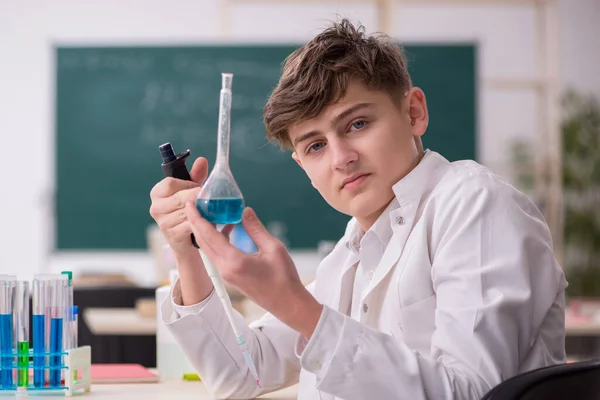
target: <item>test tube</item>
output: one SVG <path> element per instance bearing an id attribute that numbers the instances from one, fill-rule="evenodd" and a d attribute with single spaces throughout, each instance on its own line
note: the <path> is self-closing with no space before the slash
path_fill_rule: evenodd
<path id="1" fill-rule="evenodd" d="M 52 275 L 44 274 L 35 274 L 32 289 L 32 298 L 33 314 L 32 312 L 33 345 L 34 387 L 39 388 L 43 388 L 45 384 L 45 358 L 44 354 L 49 349 L 46 338 L 46 311 L 49 306 L 49 282 L 53 279 Z"/>
<path id="2" fill-rule="evenodd" d="M 68 276 L 60 274 L 57 279 L 51 282 L 51 307 L 50 311 L 51 315 L 50 336 L 50 387 L 61 387 L 62 365 L 62 359 L 63 345 L 63 336 L 66 312 L 66 303 L 68 295 Z"/>
<path id="3" fill-rule="evenodd" d="M 29 380 L 29 293 L 29 281 L 18 281 L 16 287 L 15 307 L 14 322 L 16 334 L 17 348 L 17 364 L 18 368 L 17 375 L 17 385 L 20 387 L 27 387 Z"/>
<path id="4" fill-rule="evenodd" d="M 72 271 L 62 271 L 61 274 L 67 276 L 68 282 L 68 289 L 67 296 L 65 300 L 66 311 L 65 312 L 65 321 L 68 322 L 64 324 L 63 341 L 63 347 L 65 350 L 73 348 L 72 341 L 71 343 L 72 336 L 70 331 L 71 327 L 71 321 L 73 317 L 72 311 L 73 303 Z"/>
<path id="5" fill-rule="evenodd" d="M 73 349 L 78 347 L 78 306 L 73 306 L 71 310 L 72 320 L 70 321 L 70 325 L 71 345 Z M 77 370 L 73 370 L 74 378 L 74 382 L 76 382 L 78 378 L 78 374 Z"/>
<path id="6" fill-rule="evenodd" d="M 77 348 L 78 346 L 78 306 L 73 306 L 72 311 L 73 318 L 71 322 L 71 328 L 72 342 L 73 348 Z"/>
<path id="7" fill-rule="evenodd" d="M 0 386 L 5 389 L 9 389 L 13 388 L 13 351 L 14 347 L 13 328 L 14 298 L 14 290 L 16 286 L 16 276 L 8 275 L 0 275 Z"/>

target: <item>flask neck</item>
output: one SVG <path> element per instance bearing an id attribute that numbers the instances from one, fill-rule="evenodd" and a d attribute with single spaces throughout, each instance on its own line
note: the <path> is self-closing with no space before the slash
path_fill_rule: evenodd
<path id="1" fill-rule="evenodd" d="M 218 138 L 217 151 L 216 164 L 229 168 L 230 123 L 231 107 L 232 95 L 231 90 L 222 89 L 220 93 L 219 122 L 218 120 Z"/>
<path id="2" fill-rule="evenodd" d="M 216 165 L 222 168 L 229 168 L 229 134 L 220 134 L 217 146 Z"/>

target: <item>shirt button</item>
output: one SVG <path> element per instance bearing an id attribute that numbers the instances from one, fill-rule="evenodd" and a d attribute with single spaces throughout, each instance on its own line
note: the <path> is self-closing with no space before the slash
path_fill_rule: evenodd
<path id="1" fill-rule="evenodd" d="M 318 371 L 319 370 L 320 370 L 322 366 L 321 362 L 317 361 L 314 361 L 311 365 L 313 369 Z"/>
<path id="2" fill-rule="evenodd" d="M 363 303 L 363 307 L 362 308 L 364 313 L 367 313 L 368 311 L 368 305 L 365 303 Z"/>
<path id="3" fill-rule="evenodd" d="M 400 216 L 396 218 L 396 223 L 400 225 L 403 225 L 405 222 L 404 218 Z"/>
<path id="4" fill-rule="evenodd" d="M 374 270 L 373 272 L 372 270 L 368 272 L 368 279 L 370 280 L 372 279 L 374 275 Z"/>

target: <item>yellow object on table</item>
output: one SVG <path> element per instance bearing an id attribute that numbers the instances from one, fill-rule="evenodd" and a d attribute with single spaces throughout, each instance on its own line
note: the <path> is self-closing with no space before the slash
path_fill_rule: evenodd
<path id="1" fill-rule="evenodd" d="M 201 379 L 198 374 L 194 373 L 187 373 L 183 374 L 183 380 L 192 381 L 201 381 Z"/>

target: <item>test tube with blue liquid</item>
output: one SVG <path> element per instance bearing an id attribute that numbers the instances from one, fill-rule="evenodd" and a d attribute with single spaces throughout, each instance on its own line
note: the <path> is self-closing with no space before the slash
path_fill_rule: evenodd
<path id="1" fill-rule="evenodd" d="M 241 220 L 244 207 L 244 199 L 230 169 L 229 160 L 230 122 L 232 99 L 232 85 L 233 73 L 222 73 L 222 88 L 220 92 L 218 127 L 218 138 L 217 153 L 215 165 L 197 197 L 196 206 L 200 214 L 207 220 L 215 224 L 238 224 Z"/>
<path id="2" fill-rule="evenodd" d="M 33 383 L 35 388 L 43 388 L 47 380 L 45 367 L 48 361 L 45 355 L 49 350 L 49 339 L 50 298 L 52 283 L 56 278 L 56 275 L 46 274 L 35 274 L 32 287 L 32 305 L 33 311 L 32 315 L 33 343 L 33 364 L 34 370 Z"/>
<path id="3" fill-rule="evenodd" d="M 13 359 L 14 347 L 13 326 L 14 304 L 16 281 L 16 276 L 8 275 L 0 275 L 0 386 L 4 389 L 10 389 L 14 388 L 13 371 Z"/>
<path id="4" fill-rule="evenodd" d="M 51 315 L 50 330 L 50 387 L 61 387 L 62 369 L 62 359 L 63 345 L 64 326 L 65 322 L 67 307 L 66 307 L 68 295 L 68 276 L 60 274 L 55 280 L 51 281 L 51 300 L 50 311 Z"/>
<path id="5" fill-rule="evenodd" d="M 16 342 L 17 340 L 17 364 L 18 368 L 17 375 L 17 383 L 18 387 L 28 387 L 29 381 L 29 296 L 30 294 L 28 281 L 18 281 L 16 286 L 15 307 L 14 319 Z"/>

